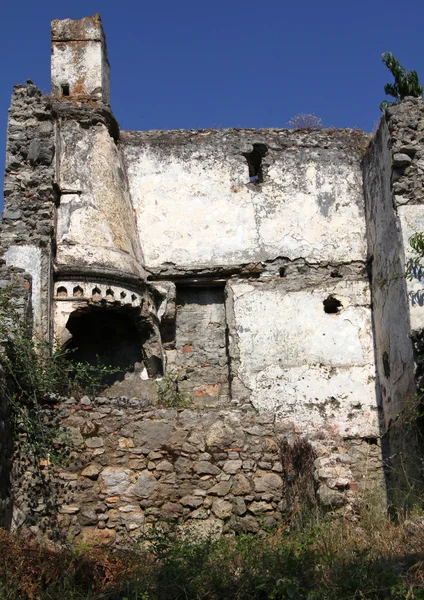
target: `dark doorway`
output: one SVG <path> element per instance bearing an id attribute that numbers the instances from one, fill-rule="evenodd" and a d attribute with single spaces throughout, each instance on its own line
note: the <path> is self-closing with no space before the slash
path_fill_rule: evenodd
<path id="1" fill-rule="evenodd" d="M 144 360 L 143 343 L 148 336 L 138 322 L 134 313 L 107 309 L 98 309 L 87 311 L 76 311 L 70 315 L 67 325 L 67 328 L 73 337 L 67 348 L 71 351 L 69 357 L 72 362 L 85 362 L 95 366 L 104 365 L 119 368 L 119 371 L 105 378 L 105 384 L 110 385 L 116 381 L 121 381 L 124 377 L 126 372 L 133 370 L 136 363 L 140 363 Z"/>

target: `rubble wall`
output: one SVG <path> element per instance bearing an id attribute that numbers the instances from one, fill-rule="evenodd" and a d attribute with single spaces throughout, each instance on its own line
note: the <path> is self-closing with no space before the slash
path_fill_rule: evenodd
<path id="1" fill-rule="evenodd" d="M 1 226 L 1 250 L 7 265 L 22 268 L 32 276 L 32 301 L 35 331 L 41 338 L 50 339 L 52 334 L 51 319 L 51 294 L 55 202 L 56 194 L 54 187 L 54 166 L 55 148 L 52 101 L 30 82 L 29 84 L 15 86 L 9 111 L 6 154 L 6 169 L 4 187 L 4 208 Z"/>
<path id="2" fill-rule="evenodd" d="M 353 517 L 358 509 L 358 490 L 381 484 L 382 463 L 377 440 L 344 440 L 335 433 L 316 432 L 307 439 L 297 433 L 292 425 L 278 421 L 273 413 L 258 414 L 252 411 L 227 410 L 215 411 L 150 407 L 147 400 L 120 398 L 84 398 L 79 401 L 63 398 L 46 412 L 62 433 L 62 439 L 72 439 L 71 452 L 66 460 L 57 465 L 44 461 L 38 474 L 21 456 L 21 462 L 15 461 L 14 528 L 34 536 L 60 537 L 87 545 L 124 545 L 149 535 L 156 524 L 171 528 L 178 527 L 195 535 L 214 533 L 251 532 L 260 533 L 264 529 L 275 526 L 283 519 L 290 522 L 299 506 L 320 506 Z M 50 494 L 33 494 L 40 474 Z"/>

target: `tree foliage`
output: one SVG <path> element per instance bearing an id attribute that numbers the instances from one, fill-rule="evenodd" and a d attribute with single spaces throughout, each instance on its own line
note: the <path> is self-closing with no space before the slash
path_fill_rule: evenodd
<path id="1" fill-rule="evenodd" d="M 417 72 L 415 70 L 408 72 L 395 58 L 390 51 L 382 54 L 382 60 L 394 77 L 394 83 L 388 83 L 383 87 L 386 94 L 396 99 L 393 103 L 385 99 L 380 105 L 380 109 L 383 113 L 388 108 L 396 104 L 408 96 L 417 97 L 421 97 L 423 93 L 423 87 L 420 85 Z"/>

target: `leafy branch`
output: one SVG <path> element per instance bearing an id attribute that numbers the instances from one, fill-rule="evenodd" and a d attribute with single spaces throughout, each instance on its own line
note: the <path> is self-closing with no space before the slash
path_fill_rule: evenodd
<path id="1" fill-rule="evenodd" d="M 384 87 L 385 94 L 394 97 L 396 102 L 391 102 L 385 99 L 380 105 L 380 109 L 383 113 L 389 107 L 397 104 L 407 96 L 417 97 L 421 97 L 423 93 L 423 87 L 420 85 L 417 72 L 415 70 L 408 72 L 395 58 L 390 51 L 382 54 L 382 61 L 387 67 L 393 76 L 395 81 L 394 83 L 387 83 Z"/>

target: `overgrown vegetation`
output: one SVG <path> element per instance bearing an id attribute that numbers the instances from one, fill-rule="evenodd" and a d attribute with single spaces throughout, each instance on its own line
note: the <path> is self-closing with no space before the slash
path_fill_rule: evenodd
<path id="1" fill-rule="evenodd" d="M 104 387 L 107 377 L 121 369 L 102 364 L 99 360 L 95 365 L 84 362 L 71 361 L 69 352 L 46 342 L 35 339 L 32 334 L 32 326 L 26 315 L 17 307 L 10 290 L 6 287 L 0 294 L 0 342 L 3 350 L 0 354 L 0 364 L 11 388 L 12 400 L 18 402 L 22 405 L 33 407 L 44 403 L 50 399 L 52 393 L 58 395 L 79 397 L 84 394 L 94 396 Z"/>
<path id="2" fill-rule="evenodd" d="M 1 400 L 8 428 L 2 433 L 3 454 L 9 458 L 4 460 L 2 475 L 3 488 L 7 489 L 7 481 L 14 478 L 21 481 L 20 493 L 24 495 L 32 511 L 27 520 L 28 526 L 32 524 L 56 539 L 60 539 L 60 530 L 56 523 L 60 493 L 60 483 L 50 476 L 52 468 L 69 463 L 73 458 L 73 446 L 71 434 L 67 429 L 60 426 L 60 418 L 54 407 L 59 396 L 72 396 L 81 397 L 86 394 L 95 395 L 103 386 L 107 376 L 118 369 L 102 365 L 92 365 L 80 362 L 70 362 L 68 353 L 53 347 L 47 343 L 33 338 L 30 320 L 24 312 L 21 301 L 14 297 L 12 288 L 4 288 L 0 294 L 0 367 L 1 371 L 0 384 Z"/>
<path id="3" fill-rule="evenodd" d="M 190 396 L 179 391 L 178 388 L 178 377 L 176 373 L 171 372 L 156 381 L 156 387 L 159 404 L 169 408 L 186 408 L 191 404 L 192 400 Z"/>
<path id="4" fill-rule="evenodd" d="M 380 109 L 383 113 L 388 108 L 398 103 L 406 97 L 408 96 L 417 97 L 421 97 L 423 93 L 423 87 L 420 85 L 417 72 L 414 70 L 408 72 L 395 58 L 390 51 L 382 54 L 382 60 L 394 77 L 394 83 L 387 83 L 384 87 L 385 94 L 394 97 L 395 101 L 384 100 L 380 105 Z"/>
<path id="5" fill-rule="evenodd" d="M 323 127 L 322 119 L 311 113 L 301 113 L 296 115 L 289 120 L 287 124 L 290 128 L 295 129 L 306 129 L 313 130 L 322 129 Z"/>
<path id="6" fill-rule="evenodd" d="M 395 524 L 374 512 L 371 505 L 362 516 L 360 523 L 313 519 L 300 530 L 294 530 L 286 525 L 261 537 L 253 534 L 198 540 L 178 538 L 175 534 L 155 532 L 146 539 L 147 543 L 135 550 L 114 553 L 103 550 L 52 550 L 29 544 L 13 535 L 0 531 L 0 600 L 131 600 L 265 600 L 272 599 L 339 600 L 356 599 L 360 600 L 424 599 L 424 524 L 422 516 Z"/>

